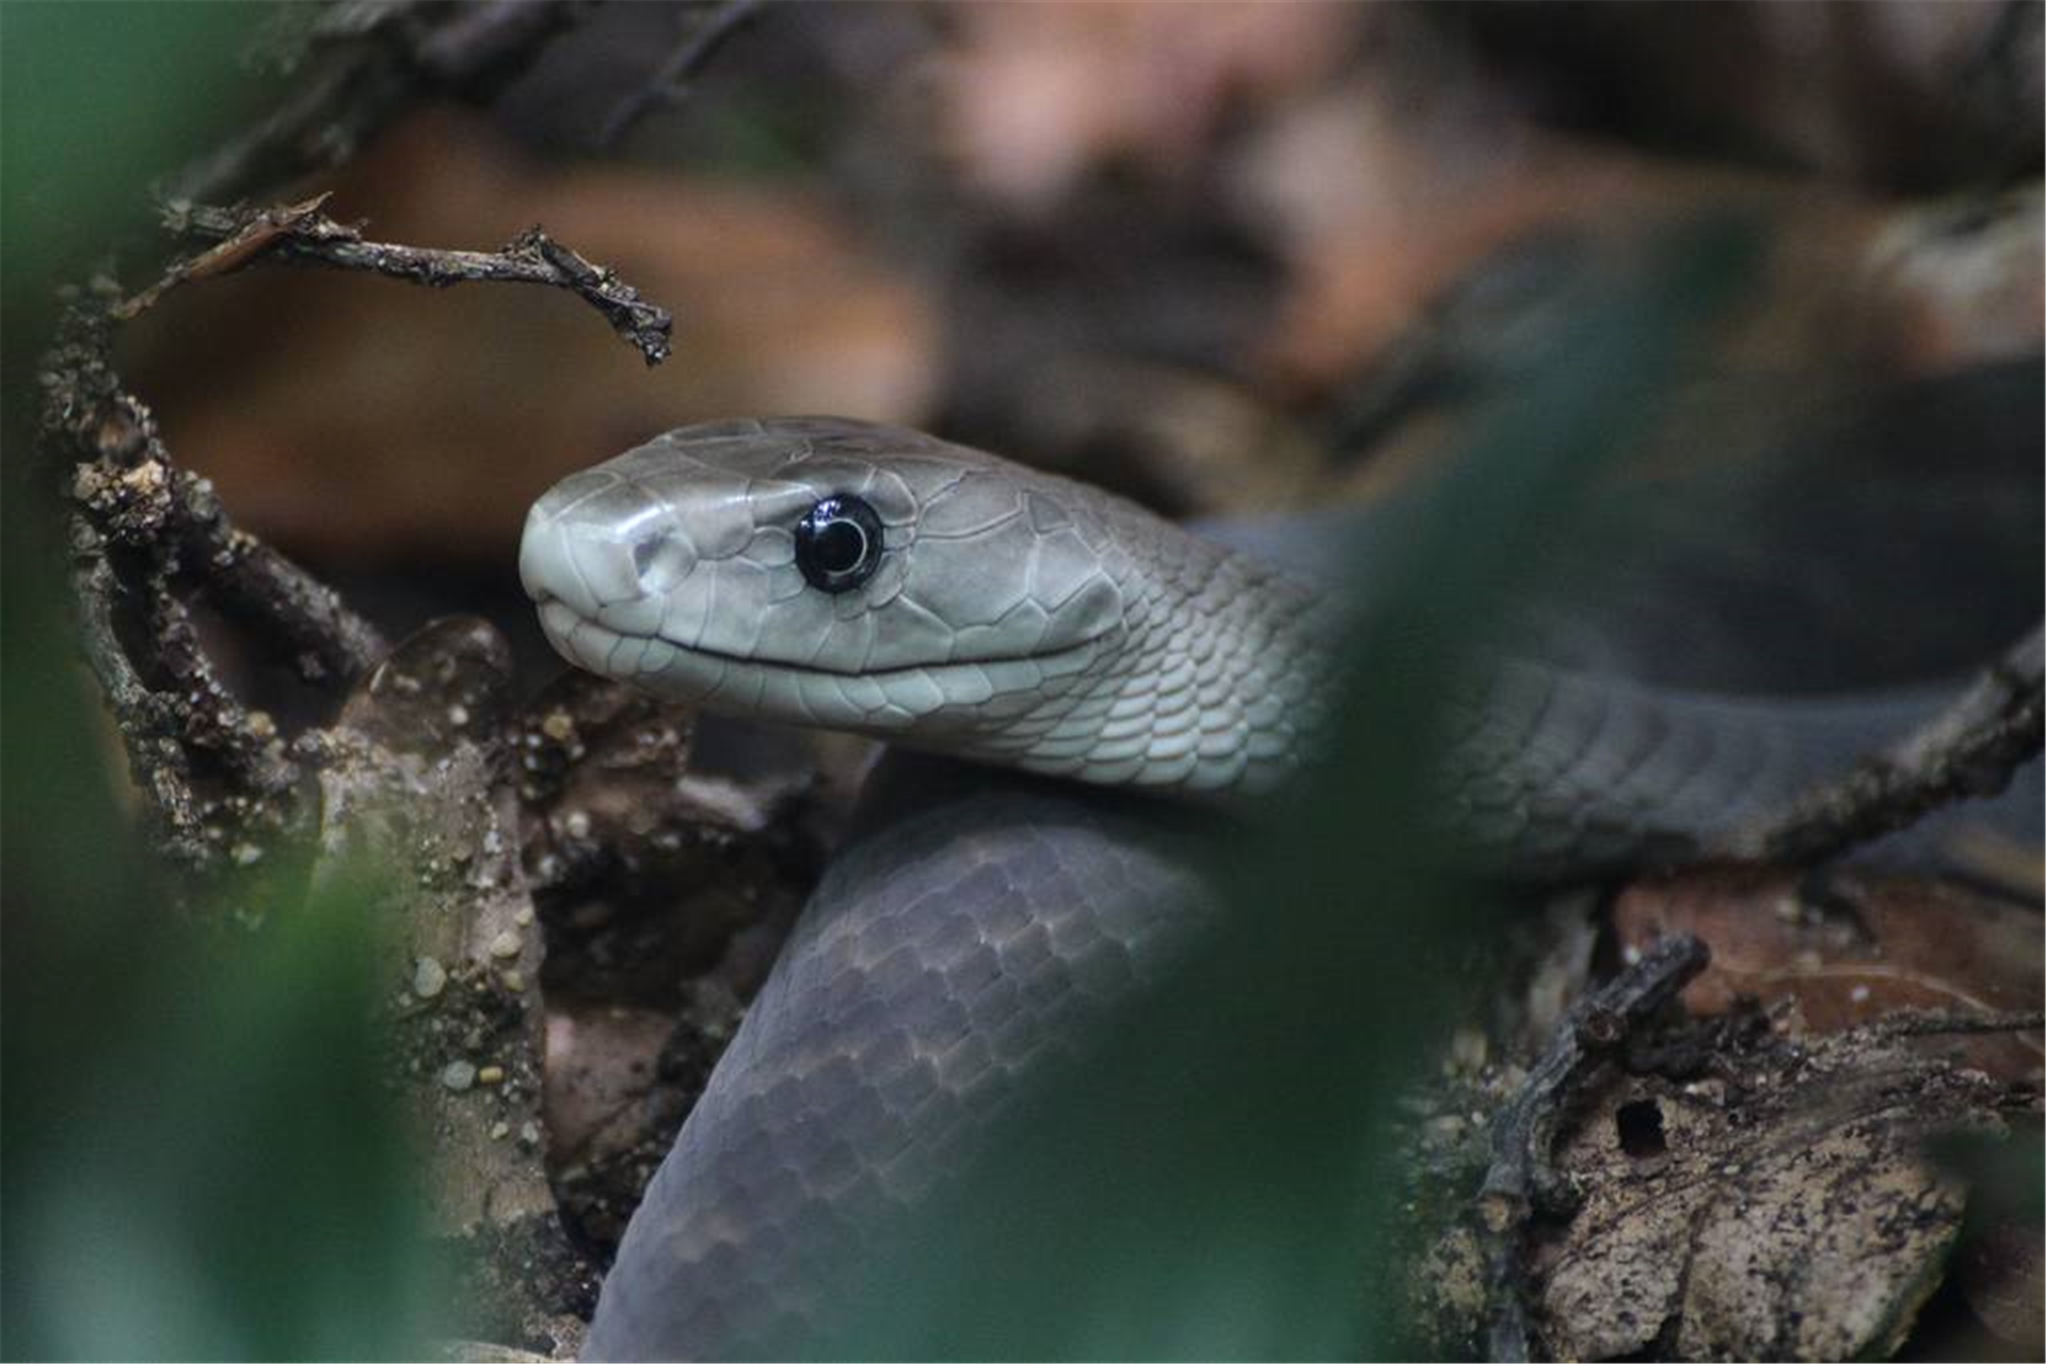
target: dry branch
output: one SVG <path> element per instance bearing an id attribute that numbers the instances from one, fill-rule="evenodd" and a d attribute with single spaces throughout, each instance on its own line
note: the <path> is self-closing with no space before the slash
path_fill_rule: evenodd
<path id="1" fill-rule="evenodd" d="M 649 367 L 669 356 L 672 314 L 644 300 L 632 286 L 532 227 L 496 253 L 440 249 L 364 240 L 359 225 L 342 224 L 320 212 L 330 196 L 322 195 L 305 202 L 250 212 L 183 204 L 166 215 L 171 229 L 217 241 L 211 249 L 173 264 L 158 282 L 116 308 L 116 316 L 127 320 L 154 306 L 164 293 L 184 283 L 231 273 L 259 261 L 318 266 L 376 274 L 432 288 L 443 288 L 465 283 L 519 283 L 568 289 L 601 313 L 621 337 L 640 350 Z"/>
<path id="2" fill-rule="evenodd" d="M 345 682 L 368 668 L 385 648 L 377 630 L 310 574 L 231 522 L 208 482 L 175 465 L 148 407 L 126 390 L 111 364 L 113 307 L 102 298 L 74 302 L 41 375 L 45 390 L 41 448 L 46 465 L 70 470 L 63 487 L 72 500 L 70 581 L 77 602 L 83 650 L 121 734 L 158 848 L 175 863 L 197 871 L 217 867 L 223 855 L 249 860 L 247 834 L 299 827 L 304 813 L 296 789 L 302 771 L 266 713 L 247 708 L 224 682 L 194 629 L 190 603 L 202 595 L 258 641 L 293 657 L 307 681 Z"/>
<path id="3" fill-rule="evenodd" d="M 2040 626 L 2010 647 L 1978 680 L 1942 712 L 1881 755 L 1812 791 L 1764 822 L 1735 832 L 1717 852 L 1731 859 L 1799 864 L 1814 863 L 1907 827 L 1932 810 L 1961 799 L 1992 795 L 2003 790 L 2021 766 L 2042 751 L 2042 716 L 2046 716 L 2046 626 Z"/>
<path id="4" fill-rule="evenodd" d="M 1550 1158 L 1555 1138 L 1573 1099 L 1618 1053 L 1630 1036 L 1657 1016 L 1711 960 L 1703 943 L 1687 934 L 1663 938 L 1639 960 L 1574 1007 L 1522 1089 L 1494 1120 L 1493 1159 L 1479 1192 L 1479 1208 L 1490 1242 L 1488 1260 L 1496 1310 L 1490 1345 L 1494 1360 L 1525 1360 L 1528 1356 L 1520 1233 L 1533 1214 L 1569 1212 L 1574 1201 L 1566 1178 L 1555 1170 Z"/>
<path id="5" fill-rule="evenodd" d="M 2035 1031 L 2046 1025 L 2046 1014 L 2039 1011 L 1978 1011 L 1898 1009 L 1862 1029 L 1870 1036 L 1890 1038 L 1960 1035 L 1990 1033 Z"/>
<path id="6" fill-rule="evenodd" d="M 697 20 L 687 36 L 668 57 L 650 81 L 620 101 L 606 119 L 598 135 L 598 147 L 610 148 L 643 117 L 658 107 L 675 105 L 687 97 L 689 79 L 717 50 L 725 40 L 754 17 L 760 7 L 759 0 L 725 0 Z"/>
<path id="7" fill-rule="evenodd" d="M 222 678 L 193 627 L 190 602 L 203 595 L 262 644 L 290 655 L 304 680 L 346 687 L 387 652 L 381 634 L 319 579 L 231 521 L 208 481 L 176 465 L 147 406 L 124 386 L 111 360 L 115 326 L 154 307 L 169 290 L 271 261 L 363 271 L 438 287 L 465 282 L 534 283 L 567 289 L 592 304 L 653 365 L 668 354 L 671 318 L 622 281 L 533 228 L 500 254 L 446 251 L 362 240 L 359 230 L 325 216 L 323 195 L 301 203 L 240 212 L 187 206 L 175 224 L 216 244 L 170 264 L 156 283 L 125 301 L 111 297 L 111 286 L 73 304 L 45 368 L 44 456 L 49 465 L 69 468 L 68 491 L 75 504 L 72 583 L 79 604 L 84 649 L 120 729 L 161 850 L 185 866 L 204 870 L 253 831 L 302 827 L 306 749 L 287 748 L 267 714 L 247 708 Z"/>
<path id="8" fill-rule="evenodd" d="M 343 165 L 383 127 L 427 98 L 484 99 L 530 66 L 556 35 L 582 18 L 591 7 L 573 0 L 482 0 L 455 6 L 427 0 L 339 0 L 324 7 L 278 57 L 295 72 L 294 86 L 277 110 L 175 176 L 168 190 L 173 201 L 218 201 L 272 197 L 302 175 Z"/>

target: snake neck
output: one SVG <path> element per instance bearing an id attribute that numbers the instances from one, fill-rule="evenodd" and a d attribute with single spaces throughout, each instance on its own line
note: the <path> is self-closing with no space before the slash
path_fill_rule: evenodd
<path id="1" fill-rule="evenodd" d="M 1101 784 L 1229 798 L 1268 791 L 1303 763 L 1329 704 L 1329 600 L 1322 590 L 1271 566 L 1183 533 L 1159 534 L 1155 523 L 1138 528 L 1104 526 L 1105 562 L 1123 597 L 1122 621 L 1115 630 L 1080 649 L 1036 662 L 1044 677 L 1027 699 L 992 701 L 972 733 L 948 736 L 946 749 L 1004 765 Z"/>

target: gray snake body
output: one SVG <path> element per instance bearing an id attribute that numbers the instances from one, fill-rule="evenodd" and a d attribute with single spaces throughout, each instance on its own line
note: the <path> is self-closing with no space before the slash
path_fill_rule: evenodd
<path id="1" fill-rule="evenodd" d="M 863 732 L 908 746 L 1109 788 L 1132 787 L 1242 805 L 1305 762 L 1334 684 L 1324 645 L 1339 609 L 1318 586 L 1196 538 L 1104 493 L 908 431 L 828 418 L 687 427 L 562 483 L 534 507 L 521 551 L 521 574 L 555 648 L 578 665 L 709 707 Z M 924 800 L 840 854 L 630 1223 L 586 1346 L 592 1358 L 787 1354 L 830 1307 L 833 1278 L 877 1212 L 914 1201 L 955 1169 L 1035 1065 L 1086 1037 L 1088 1021 L 1158 973 L 1209 910 L 1158 809 L 1082 789 L 1013 781 Z M 1782 801 L 1925 714 L 1937 698 L 1739 701 L 1506 662 L 1461 700 L 1436 801 L 1463 835 L 1513 873 L 1548 875 L 1671 858 Z"/>

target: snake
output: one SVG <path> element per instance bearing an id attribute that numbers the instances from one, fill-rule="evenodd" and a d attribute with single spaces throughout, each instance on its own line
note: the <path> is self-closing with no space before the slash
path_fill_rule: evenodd
<path id="1" fill-rule="evenodd" d="M 815 416 L 686 425 L 559 483 L 532 505 L 520 544 L 519 573 L 550 644 L 571 664 L 701 710 L 855 733 L 1013 780 L 934 776 L 911 760 L 892 814 L 849 841 L 825 874 L 627 1227 L 585 1343 L 586 1358 L 727 1357 L 791 1353 L 838 1307 L 828 1266 L 850 1254 L 868 1217 L 927 1198 L 960 1168 L 1034 1071 L 1071 1049 L 1116 1002 L 1156 981 L 1203 919 L 1202 893 L 1161 810 L 1251 811 L 1312 761 L 1341 682 L 1334 644 L 1346 620 L 1345 592 L 1296 569 L 1199 535 L 1096 487 L 905 428 Z M 1933 714 L 1944 694 L 1918 690 L 1852 698 L 1721 695 L 1504 657 L 1453 698 L 1432 807 L 1502 873 L 1537 878 L 1635 864 L 1680 862 Z"/>

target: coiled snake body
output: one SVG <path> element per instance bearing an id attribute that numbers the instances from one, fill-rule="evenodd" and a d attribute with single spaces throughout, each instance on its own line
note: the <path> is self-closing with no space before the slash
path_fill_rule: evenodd
<path id="1" fill-rule="evenodd" d="M 684 427 L 556 486 L 531 511 L 520 568 L 550 640 L 569 661 L 673 699 L 788 722 L 857 731 L 903 745 L 1107 788 L 1138 787 L 1226 803 L 1256 796 L 1307 760 L 1332 687 L 1325 643 L 1338 607 L 1318 585 L 1204 541 L 1103 492 L 910 431 L 830 418 Z M 848 848 L 826 877 L 630 1224 L 586 1347 L 593 1357 L 727 1356 L 798 1348 L 811 1314 L 826 1311 L 823 1266 L 844 1257 L 869 1211 L 916 1199 L 951 1171 L 1036 1062 L 1084 1035 L 1088 1019 L 1152 976 L 1199 916 L 1200 894 L 1144 811 L 1106 797 L 1020 782 L 933 801 Z M 1681 852 L 1786 798 L 1925 713 L 1929 700 L 1735 702 L 1511 662 L 1476 695 L 1443 770 L 1442 807 L 1507 866 L 1556 871 Z"/>

